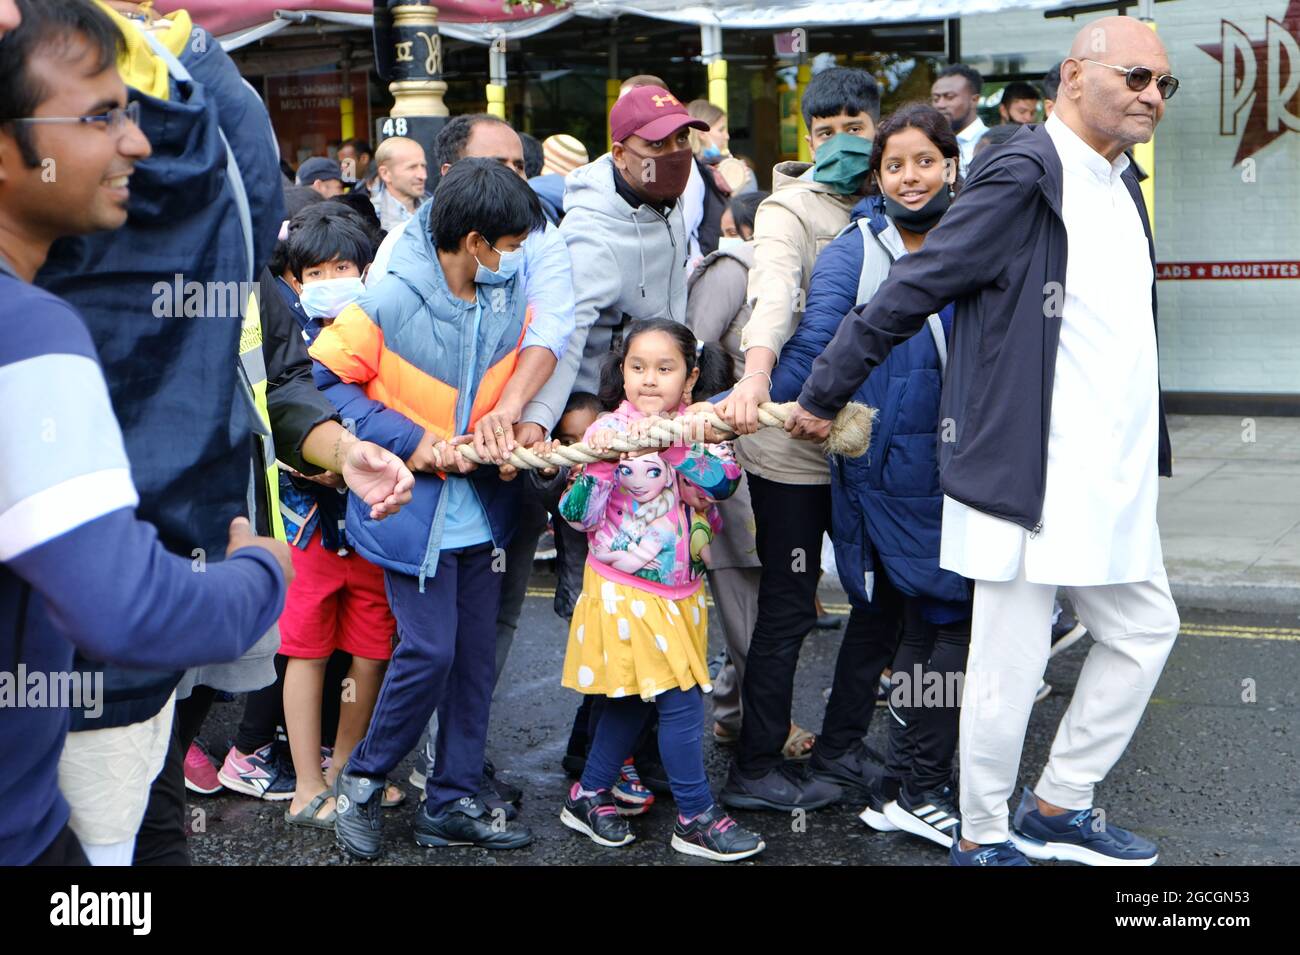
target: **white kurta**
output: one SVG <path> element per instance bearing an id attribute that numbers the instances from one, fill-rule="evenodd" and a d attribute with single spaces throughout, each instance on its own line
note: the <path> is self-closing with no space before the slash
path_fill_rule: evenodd
<path id="1" fill-rule="evenodd" d="M 959 150 L 959 172 L 964 179 L 973 158 L 976 144 L 988 129 L 987 125 L 977 115 L 975 119 L 963 129 L 956 134 Z"/>
<path id="2" fill-rule="evenodd" d="M 1064 175 L 1062 209 L 1068 240 L 1068 257 L 1052 398 L 1045 493 L 1040 532 L 1032 536 L 1016 524 L 981 513 L 945 496 L 940 565 L 975 580 L 1013 580 L 1023 557 L 1028 582 L 1069 586 L 1103 585 L 1149 580 L 1163 564 L 1157 521 L 1158 441 L 1158 365 L 1151 302 L 1152 268 L 1139 213 L 1121 175 L 1130 163 L 1124 155 L 1109 163 L 1054 115 L 1045 124 L 1062 161 Z"/>

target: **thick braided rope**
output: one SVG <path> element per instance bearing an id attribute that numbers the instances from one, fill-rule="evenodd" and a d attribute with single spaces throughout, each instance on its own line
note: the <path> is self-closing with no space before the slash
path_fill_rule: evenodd
<path id="1" fill-rule="evenodd" d="M 615 438 L 607 452 L 600 454 L 582 442 L 559 447 L 549 454 L 540 455 L 525 447 L 519 446 L 508 456 L 508 462 L 521 470 L 559 467 L 590 463 L 602 460 L 616 460 L 625 452 L 643 451 L 652 448 L 664 449 L 699 439 L 701 421 L 730 438 L 738 435 L 716 412 L 705 411 L 674 419 L 654 418 L 645 439 Z M 862 404 L 852 403 L 839 413 L 832 427 L 833 438 L 838 425 L 845 425 L 844 431 L 855 425 L 861 430 L 865 418 L 867 431 L 860 441 L 855 434 L 848 446 L 830 447 L 834 442 L 828 440 L 828 451 L 855 456 L 865 453 L 870 421 L 875 413 Z M 783 428 L 793 403 L 783 404 L 768 402 L 758 407 L 759 426 Z M 482 465 L 493 463 L 479 457 L 472 444 L 457 445 L 458 452 L 472 462 Z"/>

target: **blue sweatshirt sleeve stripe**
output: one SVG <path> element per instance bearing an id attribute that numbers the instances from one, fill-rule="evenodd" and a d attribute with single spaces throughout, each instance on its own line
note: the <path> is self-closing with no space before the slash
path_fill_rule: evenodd
<path id="1" fill-rule="evenodd" d="M 6 408 L 6 423 L 0 430 L 0 458 L 6 462 L 0 481 L 0 560 L 6 560 L 94 518 L 123 507 L 134 507 L 138 501 L 123 443 L 100 368 L 92 358 L 76 354 L 52 353 L 29 357 L 0 367 L 0 407 Z"/>

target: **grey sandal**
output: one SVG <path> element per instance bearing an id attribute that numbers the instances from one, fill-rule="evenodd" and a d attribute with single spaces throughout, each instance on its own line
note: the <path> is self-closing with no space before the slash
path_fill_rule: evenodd
<path id="1" fill-rule="evenodd" d="M 287 808 L 285 814 L 285 821 L 291 825 L 328 830 L 334 830 L 337 815 L 336 810 L 332 810 L 324 817 L 317 817 L 317 813 L 326 800 L 334 797 L 334 792 L 330 790 L 325 790 L 312 799 L 308 805 L 297 814 L 291 814 Z"/>

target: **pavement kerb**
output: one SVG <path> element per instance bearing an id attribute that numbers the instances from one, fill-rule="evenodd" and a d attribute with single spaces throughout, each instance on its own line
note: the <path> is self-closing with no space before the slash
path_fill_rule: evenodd
<path id="1" fill-rule="evenodd" d="M 1170 580 L 1171 592 L 1179 609 L 1261 613 L 1300 614 L 1300 583 L 1276 583 L 1203 580 L 1179 577 L 1175 573 Z M 819 589 L 837 603 L 846 600 L 846 595 L 833 575 L 829 574 L 824 577 Z"/>

